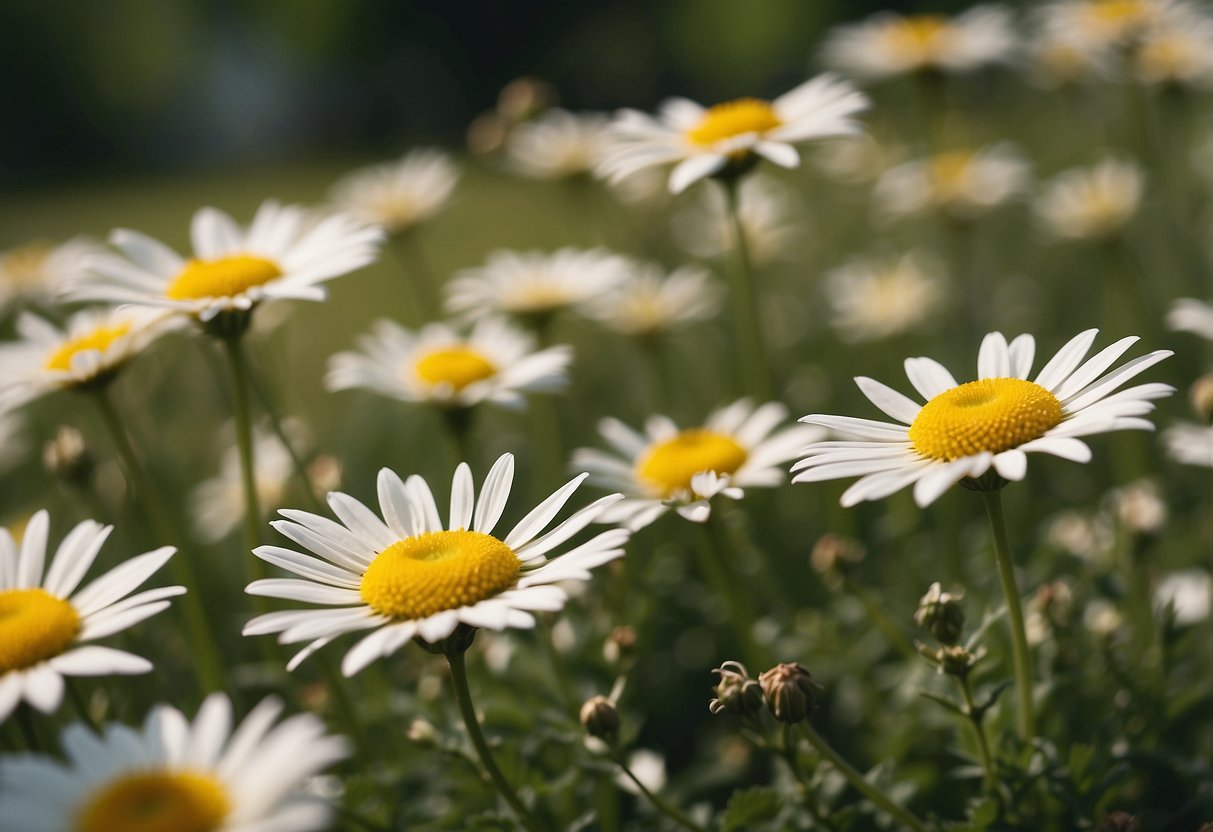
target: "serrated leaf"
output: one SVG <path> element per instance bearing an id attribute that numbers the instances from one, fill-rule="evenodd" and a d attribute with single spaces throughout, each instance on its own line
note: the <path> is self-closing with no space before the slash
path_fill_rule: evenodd
<path id="1" fill-rule="evenodd" d="M 774 789 L 766 787 L 756 787 L 748 789 L 735 791 L 730 799 L 722 820 L 722 832 L 740 832 L 751 828 L 756 824 L 772 820 L 778 815 L 782 805 L 781 795 Z"/>

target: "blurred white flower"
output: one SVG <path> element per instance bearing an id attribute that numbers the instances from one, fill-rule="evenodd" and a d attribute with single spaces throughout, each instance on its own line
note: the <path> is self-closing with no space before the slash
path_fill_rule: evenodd
<path id="1" fill-rule="evenodd" d="M 660 753 L 647 749 L 637 749 L 629 754 L 627 760 L 628 767 L 635 776 L 648 791 L 657 793 L 665 786 L 667 780 L 666 767 L 664 758 Z M 640 789 L 625 774 L 621 772 L 616 775 L 616 782 L 620 788 L 634 795 L 641 795 Z"/>
<path id="2" fill-rule="evenodd" d="M 933 259 L 916 251 L 896 257 L 855 258 L 826 274 L 824 286 L 830 309 L 830 323 L 844 341 L 851 343 L 881 339 L 906 332 L 921 325 L 930 313 L 937 311 L 944 295 L 939 264 Z"/>
<path id="3" fill-rule="evenodd" d="M 607 143 L 605 132 L 610 120 L 608 115 L 600 113 L 575 113 L 553 107 L 530 121 L 523 122 L 512 129 L 505 144 L 504 153 L 510 168 L 523 175 L 541 179 L 556 179 L 591 174 L 602 159 Z"/>
<path id="4" fill-rule="evenodd" d="M 1163 431 L 1162 438 L 1169 457 L 1182 464 L 1213 468 L 1213 427 L 1189 423 L 1178 423 Z"/>
<path id="5" fill-rule="evenodd" d="M 104 250 L 99 244 L 84 238 L 76 238 L 60 244 L 43 241 L 37 241 L 0 253 L 0 309 L 19 301 L 31 301 L 44 302 L 52 299 L 65 284 L 78 279 L 85 274 L 88 260 Z"/>
<path id="6" fill-rule="evenodd" d="M 1121 526 L 1132 532 L 1142 534 L 1151 534 L 1160 531 L 1167 521 L 1167 508 L 1158 485 L 1154 480 L 1143 479 L 1110 491 L 1106 498 L 1108 508 Z"/>
<path id="7" fill-rule="evenodd" d="M 904 160 L 906 153 L 904 145 L 892 142 L 879 141 L 870 135 L 864 135 L 841 138 L 820 143 L 813 154 L 813 160 L 818 169 L 829 178 L 848 184 L 869 184 L 876 181 L 886 170 Z"/>
<path id="8" fill-rule="evenodd" d="M 1136 163 L 1128 160 L 1106 159 L 1088 168 L 1079 168 L 1063 172 L 1044 185 L 1035 205 L 1037 215 L 1043 227 L 1055 237 L 1084 240 L 1101 240 L 1115 236 L 1125 229 L 1137 212 L 1144 187 L 1144 173 Z"/>
<path id="9" fill-rule="evenodd" d="M 1040 86 L 1051 89 L 1076 85 L 1110 77 L 1113 72 L 1113 53 L 1108 47 L 1091 42 L 1074 31 L 1056 23 L 1046 14 L 1037 16 L 1038 22 L 1026 44 L 1028 77 Z"/>
<path id="10" fill-rule="evenodd" d="M 757 264 L 770 262 L 788 254 L 793 244 L 805 235 L 805 221 L 799 198 L 792 189 L 767 176 L 756 174 L 744 178 L 739 185 L 738 208 L 741 222 L 752 261 Z M 672 230 L 677 243 L 691 254 L 706 259 L 727 256 L 734 250 L 734 231 L 725 198 L 719 189 L 700 189 L 696 200 L 674 215 L 671 221 Z"/>
<path id="11" fill-rule="evenodd" d="M 1176 331 L 1189 332 L 1213 341 L 1213 307 L 1202 301 L 1190 298 L 1182 298 L 1174 301 L 1166 317 L 1166 323 L 1169 329 Z"/>
<path id="12" fill-rule="evenodd" d="M 722 289 L 706 271 L 692 267 L 681 267 L 667 274 L 662 266 L 655 264 L 636 264 L 631 275 L 612 290 L 588 302 L 583 309 L 585 315 L 624 335 L 639 337 L 660 336 L 681 325 L 715 317 L 720 311 L 723 298 Z"/>
<path id="13" fill-rule="evenodd" d="M 501 314 L 517 316 L 545 316 L 567 308 L 579 306 L 614 288 L 626 279 L 632 267 L 627 259 L 603 249 L 584 250 L 564 248 L 555 252 L 499 250 L 489 254 L 484 265 L 458 272 L 446 287 L 446 307 L 452 313 L 472 318 Z"/>
<path id="14" fill-rule="evenodd" d="M 1123 616 L 1114 604 L 1104 599 L 1097 598 L 1088 603 L 1083 613 L 1083 623 L 1089 632 L 1098 637 L 1108 637 L 1114 635 L 1123 625 L 1124 621 Z"/>
<path id="15" fill-rule="evenodd" d="M 220 474 L 195 486 L 191 500 L 193 527 L 200 540 L 208 544 L 220 541 L 237 528 L 244 516 L 244 497 L 241 465 L 230 429 L 227 433 L 231 440 L 224 443 L 226 450 L 222 458 Z M 288 451 L 276 435 L 261 427 L 256 427 L 253 434 L 255 469 L 254 474 L 258 503 L 263 513 L 267 516 L 282 505 L 288 482 L 292 474 L 292 462 Z"/>
<path id="16" fill-rule="evenodd" d="M 971 220 L 1002 204 L 1026 189 L 1030 180 L 1029 165 L 1011 145 L 1003 143 L 975 151 L 953 150 L 901 164 L 887 171 L 877 182 L 873 197 L 875 208 L 886 217 L 898 217 L 926 211 L 940 211 L 958 220 Z"/>
<path id="17" fill-rule="evenodd" d="M 1159 582 L 1154 593 L 1154 604 L 1160 608 L 1173 607 L 1176 624 L 1183 625 L 1193 624 L 1208 619 L 1213 593 L 1213 582 L 1208 572 L 1201 569 L 1191 569 L 1167 574 Z"/>
<path id="18" fill-rule="evenodd" d="M 1171 85 L 1207 88 L 1213 84 L 1213 20 L 1204 14 L 1187 16 L 1182 19 L 1147 28 L 1132 50 L 1129 69 L 1140 82 L 1152 85 Z"/>
<path id="19" fill-rule="evenodd" d="M 424 148 L 411 151 L 398 161 L 369 167 L 354 172 L 335 183 L 330 196 L 336 206 L 360 221 L 380 226 L 390 233 L 400 233 L 437 214 L 447 203 L 459 179 L 460 172 L 447 153 L 437 149 Z"/>
<path id="20" fill-rule="evenodd" d="M 1087 561 L 1098 559 L 1110 550 L 1115 540 L 1114 531 L 1103 517 L 1083 514 L 1077 511 L 1069 510 L 1056 515 L 1046 523 L 1044 535 L 1046 542 L 1053 547 Z"/>

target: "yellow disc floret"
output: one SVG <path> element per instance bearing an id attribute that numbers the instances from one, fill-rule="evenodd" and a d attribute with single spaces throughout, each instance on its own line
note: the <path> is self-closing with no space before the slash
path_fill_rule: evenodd
<path id="1" fill-rule="evenodd" d="M 713 106 L 706 111 L 696 126 L 685 134 L 692 143 L 703 146 L 711 146 L 720 141 L 751 133 L 761 134 L 781 126 L 782 122 L 769 102 L 753 98 L 743 98 Z"/>
<path id="2" fill-rule="evenodd" d="M 128 322 L 99 326 L 92 330 L 69 340 L 52 353 L 45 363 L 44 369 L 65 372 L 70 371 L 72 358 L 79 353 L 94 350 L 103 353 L 118 340 L 130 333 L 131 326 Z"/>
<path id="3" fill-rule="evenodd" d="M 462 529 L 430 532 L 398 541 L 380 552 L 363 575 L 360 590 L 361 598 L 377 613 L 395 619 L 420 619 L 448 610 L 471 605 L 498 595 L 513 586 L 520 572 L 520 562 L 510 547 L 490 535 Z"/>
<path id="4" fill-rule="evenodd" d="M 949 203 L 963 198 L 968 188 L 972 170 L 973 154 L 967 151 L 960 150 L 941 153 L 932 157 L 928 164 L 928 176 L 936 201 L 943 203 Z"/>
<path id="5" fill-rule="evenodd" d="M 950 30 L 950 24 L 946 18 L 940 15 L 922 14 L 909 16 L 890 23 L 885 35 L 886 39 L 885 44 L 890 52 L 914 64 L 923 65 L 932 63 L 939 58 L 944 39 Z"/>
<path id="6" fill-rule="evenodd" d="M 939 394 L 926 403 L 910 426 L 909 437 L 916 451 L 923 456 L 943 460 L 950 460 L 983 452 L 997 453 L 1008 450 L 1040 437 L 1061 422 L 1063 416 L 1061 403 L 1052 393 L 1038 384 L 1018 378 L 993 378 L 966 383 Z"/>
<path id="7" fill-rule="evenodd" d="M 94 793 L 77 814 L 74 832 L 215 832 L 220 829 L 231 808 L 231 802 L 224 786 L 211 776 L 189 772 L 149 772 L 130 774 L 103 785 Z"/>
<path id="8" fill-rule="evenodd" d="M 0 675 L 16 670 L 25 669 L 61 654 L 73 643 L 81 628 L 80 617 L 72 605 L 40 588 L 0 590 Z"/>
<path id="9" fill-rule="evenodd" d="M 744 464 L 748 456 L 747 451 L 730 436 L 701 428 L 683 430 L 674 437 L 654 445 L 639 458 L 636 467 L 639 477 L 656 487 L 665 498 L 690 489 L 691 480 L 696 473 L 711 471 L 721 475 L 733 474 Z"/>
<path id="10" fill-rule="evenodd" d="M 10 251 L 0 261 L 0 279 L 18 289 L 34 287 L 42 283 L 47 279 L 46 266 L 54 250 L 53 244 L 45 241 L 36 241 Z"/>
<path id="11" fill-rule="evenodd" d="M 283 274 L 281 268 L 275 263 L 267 259 L 251 255 L 238 254 L 208 260 L 192 259 L 187 262 L 166 290 L 166 297 L 177 300 L 188 300 L 218 297 L 232 297 L 273 280 Z"/>
<path id="12" fill-rule="evenodd" d="M 479 352 L 467 346 L 456 346 L 432 351 L 423 356 L 416 362 L 415 369 L 417 375 L 424 381 L 432 385 L 448 385 L 457 392 L 473 383 L 494 376 L 497 371 L 495 365 Z"/>

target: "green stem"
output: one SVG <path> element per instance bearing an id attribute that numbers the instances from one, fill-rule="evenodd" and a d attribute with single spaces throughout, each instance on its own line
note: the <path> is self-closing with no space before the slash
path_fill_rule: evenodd
<path id="1" fill-rule="evenodd" d="M 156 489 L 147 477 L 137 458 L 121 419 L 105 387 L 96 389 L 93 397 L 111 436 L 128 486 L 142 503 L 159 543 L 173 543 L 179 549 L 169 562 L 176 581 L 188 589 L 178 600 L 196 661 L 192 662 L 204 690 L 230 690 L 224 667 L 218 654 L 212 628 L 201 600 L 200 588 L 193 570 L 192 552 L 184 551 L 160 490 Z"/>
<path id="2" fill-rule="evenodd" d="M 781 752 L 798 786 L 799 792 L 818 825 L 823 828 L 832 830 L 837 829 L 829 819 L 827 814 L 822 811 L 815 796 L 805 780 L 799 762 L 799 756 L 797 747 L 792 735 L 793 726 L 786 722 L 783 726 Z"/>
<path id="3" fill-rule="evenodd" d="M 42 745 L 39 739 L 37 729 L 32 718 L 32 707 L 25 703 L 20 703 L 17 707 L 16 712 L 17 722 L 28 751 L 37 752 L 42 751 Z"/>
<path id="4" fill-rule="evenodd" d="M 553 626 L 551 620 L 541 618 L 539 622 L 540 639 L 552 669 L 559 693 L 567 710 L 576 714 L 579 707 L 579 702 L 574 683 L 569 673 L 568 668 L 557 650 L 554 640 Z"/>
<path id="5" fill-rule="evenodd" d="M 697 548 L 700 556 L 701 570 L 714 593 L 724 598 L 729 608 L 729 618 L 740 643 L 745 663 L 751 666 L 766 667 L 771 664 L 770 656 L 753 638 L 753 626 L 757 618 L 747 594 L 747 586 L 733 570 L 716 531 L 716 524 L 710 518 L 708 523 L 700 524 L 700 544 Z"/>
<path id="6" fill-rule="evenodd" d="M 82 720 L 92 732 L 99 735 L 101 731 L 88 708 L 87 703 L 76 681 L 70 677 L 64 679 L 68 694 L 74 708 Z"/>
<path id="7" fill-rule="evenodd" d="M 748 241 L 740 213 L 739 178 L 732 178 L 723 183 L 735 249 L 736 266 L 729 270 L 732 281 L 732 306 L 735 312 L 734 321 L 736 344 L 740 360 L 741 388 L 765 402 L 771 398 L 771 381 L 765 354 L 765 348 L 758 322 L 757 296 Z"/>
<path id="8" fill-rule="evenodd" d="M 230 369 L 233 397 L 233 412 L 238 452 L 241 470 L 244 501 L 244 534 L 246 551 L 250 553 L 259 546 L 261 515 L 256 484 L 256 474 L 252 432 L 251 410 L 249 396 L 249 371 L 241 334 L 221 339 Z M 251 558 L 253 577 L 264 578 L 266 570 L 260 558 Z"/>
<path id="9" fill-rule="evenodd" d="M 391 236 L 392 249 L 403 272 L 403 280 L 406 301 L 410 313 L 405 319 L 420 327 L 439 313 L 438 289 L 433 278 L 433 273 L 415 230 L 410 229 Z"/>
<path id="10" fill-rule="evenodd" d="M 466 730 L 481 762 L 498 791 L 509 805 L 524 827 L 532 832 L 542 832 L 543 827 L 518 796 L 496 763 L 478 722 L 471 696 L 467 678 L 464 651 L 454 648 L 444 653 L 449 664 L 454 692 Z"/>
<path id="11" fill-rule="evenodd" d="M 1021 604 L 1018 592 L 1001 499 L 1000 491 L 982 491 L 982 495 L 991 524 L 998 570 L 1007 606 L 1012 634 L 1013 658 L 1018 701 L 1018 727 L 1021 738 L 1029 743 L 1036 735 L 1035 720 L 1033 706 L 1030 656 Z"/>
<path id="12" fill-rule="evenodd" d="M 956 677 L 960 686 L 965 707 L 964 712 L 972 725 L 977 739 L 979 752 L 986 775 L 985 780 L 987 789 L 991 792 L 995 790 L 997 783 L 997 771 L 995 762 L 990 749 L 983 721 L 983 713 L 976 708 L 967 676 L 962 675 Z"/>
<path id="13" fill-rule="evenodd" d="M 563 461 L 563 440 L 555 400 L 552 396 L 540 394 L 531 397 L 529 402 L 530 424 L 532 432 L 531 451 L 534 468 L 532 478 L 536 499 L 542 499 L 560 484 Z"/>
<path id="14" fill-rule="evenodd" d="M 276 406 L 271 400 L 267 389 L 260 384 L 254 374 L 249 373 L 248 380 L 268 419 L 271 429 L 277 437 L 289 456 L 294 474 L 303 493 L 311 505 L 312 510 L 316 513 L 324 513 L 324 504 L 316 494 L 304 460 L 285 430 Z"/>
<path id="15" fill-rule="evenodd" d="M 350 682 L 341 675 L 331 661 L 322 654 L 317 660 L 328 682 L 328 688 L 337 713 L 355 747 L 358 759 L 365 765 L 370 763 L 372 758 L 367 745 L 367 736 L 345 686 Z"/>
<path id="16" fill-rule="evenodd" d="M 928 828 L 922 820 L 908 810 L 898 805 L 867 780 L 821 737 L 814 729 L 809 722 L 805 721 L 800 724 L 809 742 L 820 755 L 834 766 L 848 781 L 857 790 L 875 805 L 889 814 L 903 826 L 918 832 L 925 832 Z"/>
<path id="17" fill-rule="evenodd" d="M 611 757 L 625 775 L 631 780 L 646 799 L 659 811 L 684 828 L 696 832 L 707 832 L 706 828 L 696 823 L 679 809 L 650 790 L 644 784 L 633 772 L 616 749 L 612 745 L 608 750 Z"/>
<path id="18" fill-rule="evenodd" d="M 895 648 L 907 658 L 917 658 L 918 654 L 908 636 L 890 619 L 878 601 L 864 588 L 843 576 L 843 587 L 854 595 L 861 603 L 876 626 L 892 644 Z"/>

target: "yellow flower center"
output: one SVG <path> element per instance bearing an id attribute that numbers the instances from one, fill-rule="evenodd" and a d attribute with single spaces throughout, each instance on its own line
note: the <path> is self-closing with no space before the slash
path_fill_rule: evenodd
<path id="1" fill-rule="evenodd" d="M 916 451 L 923 456 L 943 460 L 951 460 L 987 451 L 997 453 L 1008 450 L 1040 437 L 1061 422 L 1063 414 L 1060 401 L 1042 386 L 1018 378 L 994 378 L 966 383 L 939 394 L 926 403 L 910 426 L 909 437 Z"/>
<path id="2" fill-rule="evenodd" d="M 928 165 L 928 176 L 937 198 L 941 200 L 951 200 L 963 193 L 969 178 L 973 156 L 969 151 L 950 151 L 938 154 L 931 158 Z"/>
<path id="3" fill-rule="evenodd" d="M 30 667 L 61 654 L 73 643 L 81 628 L 81 620 L 74 607 L 68 602 L 52 595 L 40 588 L 12 589 L 0 591 L 0 675 Z"/>
<path id="4" fill-rule="evenodd" d="M 0 273 L 4 278 L 20 287 L 27 287 L 39 284 L 45 279 L 45 267 L 48 259 L 54 250 L 52 244 L 44 241 L 37 241 L 10 251 L 0 262 Z"/>
<path id="5" fill-rule="evenodd" d="M 770 102 L 753 98 L 743 98 L 713 106 L 706 111 L 697 125 L 687 132 L 686 136 L 692 143 L 703 146 L 711 146 L 718 142 L 749 133 L 764 133 L 779 127 L 782 123 Z"/>
<path id="6" fill-rule="evenodd" d="M 415 371 L 420 378 L 431 385 L 448 385 L 458 392 L 472 383 L 494 376 L 497 371 L 495 365 L 477 351 L 467 346 L 457 346 L 433 351 L 423 356 L 416 362 Z"/>
<path id="7" fill-rule="evenodd" d="M 166 290 L 166 297 L 177 300 L 187 300 L 217 297 L 233 297 L 255 287 L 260 286 L 282 275 L 282 270 L 275 262 L 256 256 L 238 254 L 207 260 L 192 259 L 188 261 Z"/>
<path id="8" fill-rule="evenodd" d="M 887 31 L 888 45 L 892 51 L 903 54 L 919 55 L 930 50 L 938 48 L 938 41 L 951 25 L 943 15 L 922 14 L 909 16 L 892 23 Z"/>
<path id="9" fill-rule="evenodd" d="M 127 775 L 102 786 L 87 802 L 77 816 L 74 832 L 218 832 L 232 807 L 230 799 L 224 787 L 210 775 L 187 772 L 147 772 Z"/>
<path id="10" fill-rule="evenodd" d="M 128 322 L 109 325 L 102 325 L 61 345 L 45 362 L 44 369 L 65 372 L 70 371 L 72 358 L 79 353 L 96 350 L 103 353 L 117 340 L 129 334 L 131 326 Z"/>
<path id="11" fill-rule="evenodd" d="M 638 460 L 636 468 L 639 476 L 658 488 L 664 497 L 670 497 L 679 492 L 689 490 L 692 476 L 703 471 L 712 471 L 720 475 L 734 474 L 747 460 L 747 451 L 730 436 L 700 428 L 683 430 L 674 437 L 654 445 Z"/>
<path id="12" fill-rule="evenodd" d="M 471 605 L 498 595 L 513 586 L 520 572 L 520 562 L 512 550 L 501 541 L 489 535 L 463 529 L 430 532 L 398 541 L 380 552 L 364 573 L 360 588 L 361 598 L 377 613 L 395 619 L 420 619 L 448 610 Z"/>

